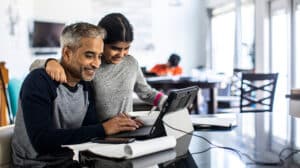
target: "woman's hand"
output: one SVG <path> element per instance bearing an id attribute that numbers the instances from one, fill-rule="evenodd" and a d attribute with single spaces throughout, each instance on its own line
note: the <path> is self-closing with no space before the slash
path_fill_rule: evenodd
<path id="1" fill-rule="evenodd" d="M 67 82 L 66 75 L 64 70 L 60 63 L 56 60 L 49 60 L 46 65 L 46 68 L 45 68 L 48 75 L 54 80 L 58 82 L 65 83 Z"/>

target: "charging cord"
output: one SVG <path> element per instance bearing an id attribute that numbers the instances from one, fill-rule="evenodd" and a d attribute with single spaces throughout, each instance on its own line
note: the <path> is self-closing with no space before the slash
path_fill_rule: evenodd
<path id="1" fill-rule="evenodd" d="M 221 146 L 213 144 L 213 143 L 203 136 L 194 134 L 174 127 L 165 122 L 163 122 L 166 126 L 172 129 L 189 135 L 197 137 L 207 142 L 210 146 L 210 147 L 201 151 L 192 153 L 190 154 L 201 154 L 206 152 L 212 149 L 217 148 L 218 148 L 231 151 L 237 154 L 242 162 L 243 162 L 247 165 L 252 165 L 271 166 L 280 166 L 284 165 L 284 162 L 294 155 L 300 152 L 300 150 L 296 150 L 291 148 L 286 148 L 282 149 L 278 155 L 279 161 L 277 162 L 269 162 L 257 161 L 247 154 L 240 151 L 231 147 Z M 286 151 L 290 151 L 290 153 L 285 157 L 283 157 L 283 153 Z M 251 161 L 252 162 L 246 162 L 244 159 L 244 157 Z"/>

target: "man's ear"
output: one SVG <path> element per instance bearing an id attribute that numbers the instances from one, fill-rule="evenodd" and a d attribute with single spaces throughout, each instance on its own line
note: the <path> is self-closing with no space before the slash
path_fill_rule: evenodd
<path id="1" fill-rule="evenodd" d="M 73 54 L 73 51 L 68 47 L 63 47 L 62 51 L 62 55 L 65 61 L 66 59 L 66 61 L 70 60 L 70 56 L 71 58 Z"/>

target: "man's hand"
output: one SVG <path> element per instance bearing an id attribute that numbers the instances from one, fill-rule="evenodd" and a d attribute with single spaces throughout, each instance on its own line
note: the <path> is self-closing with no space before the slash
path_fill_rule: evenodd
<path id="1" fill-rule="evenodd" d="M 123 113 L 119 113 L 118 116 L 128 118 L 133 120 L 134 122 L 135 120 L 136 126 L 137 124 L 139 128 L 140 127 L 144 125 L 143 121 L 140 120 L 135 118 L 136 117 L 132 117 L 128 115 L 129 114 L 125 112 Z"/>
<path id="2" fill-rule="evenodd" d="M 50 77 L 54 80 L 58 82 L 65 83 L 67 82 L 66 75 L 64 70 L 60 63 L 56 60 L 49 60 L 46 65 L 46 71 Z"/>
<path id="3" fill-rule="evenodd" d="M 133 131 L 140 127 L 139 126 L 136 121 L 128 117 L 125 117 L 123 116 L 118 115 L 103 123 L 103 126 L 106 133 L 106 135 L 110 135 L 118 133 L 124 131 Z"/>

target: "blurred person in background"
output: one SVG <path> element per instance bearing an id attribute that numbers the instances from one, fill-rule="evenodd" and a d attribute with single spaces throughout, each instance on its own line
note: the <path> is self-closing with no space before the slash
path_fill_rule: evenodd
<path id="1" fill-rule="evenodd" d="M 181 59 L 179 55 L 175 54 L 171 54 L 169 58 L 167 63 L 165 64 L 158 64 L 153 67 L 150 71 L 150 72 L 154 73 L 159 76 L 165 76 L 169 75 L 173 76 L 177 75 L 181 75 L 183 70 L 182 69 L 179 65 L 180 59 Z"/>

